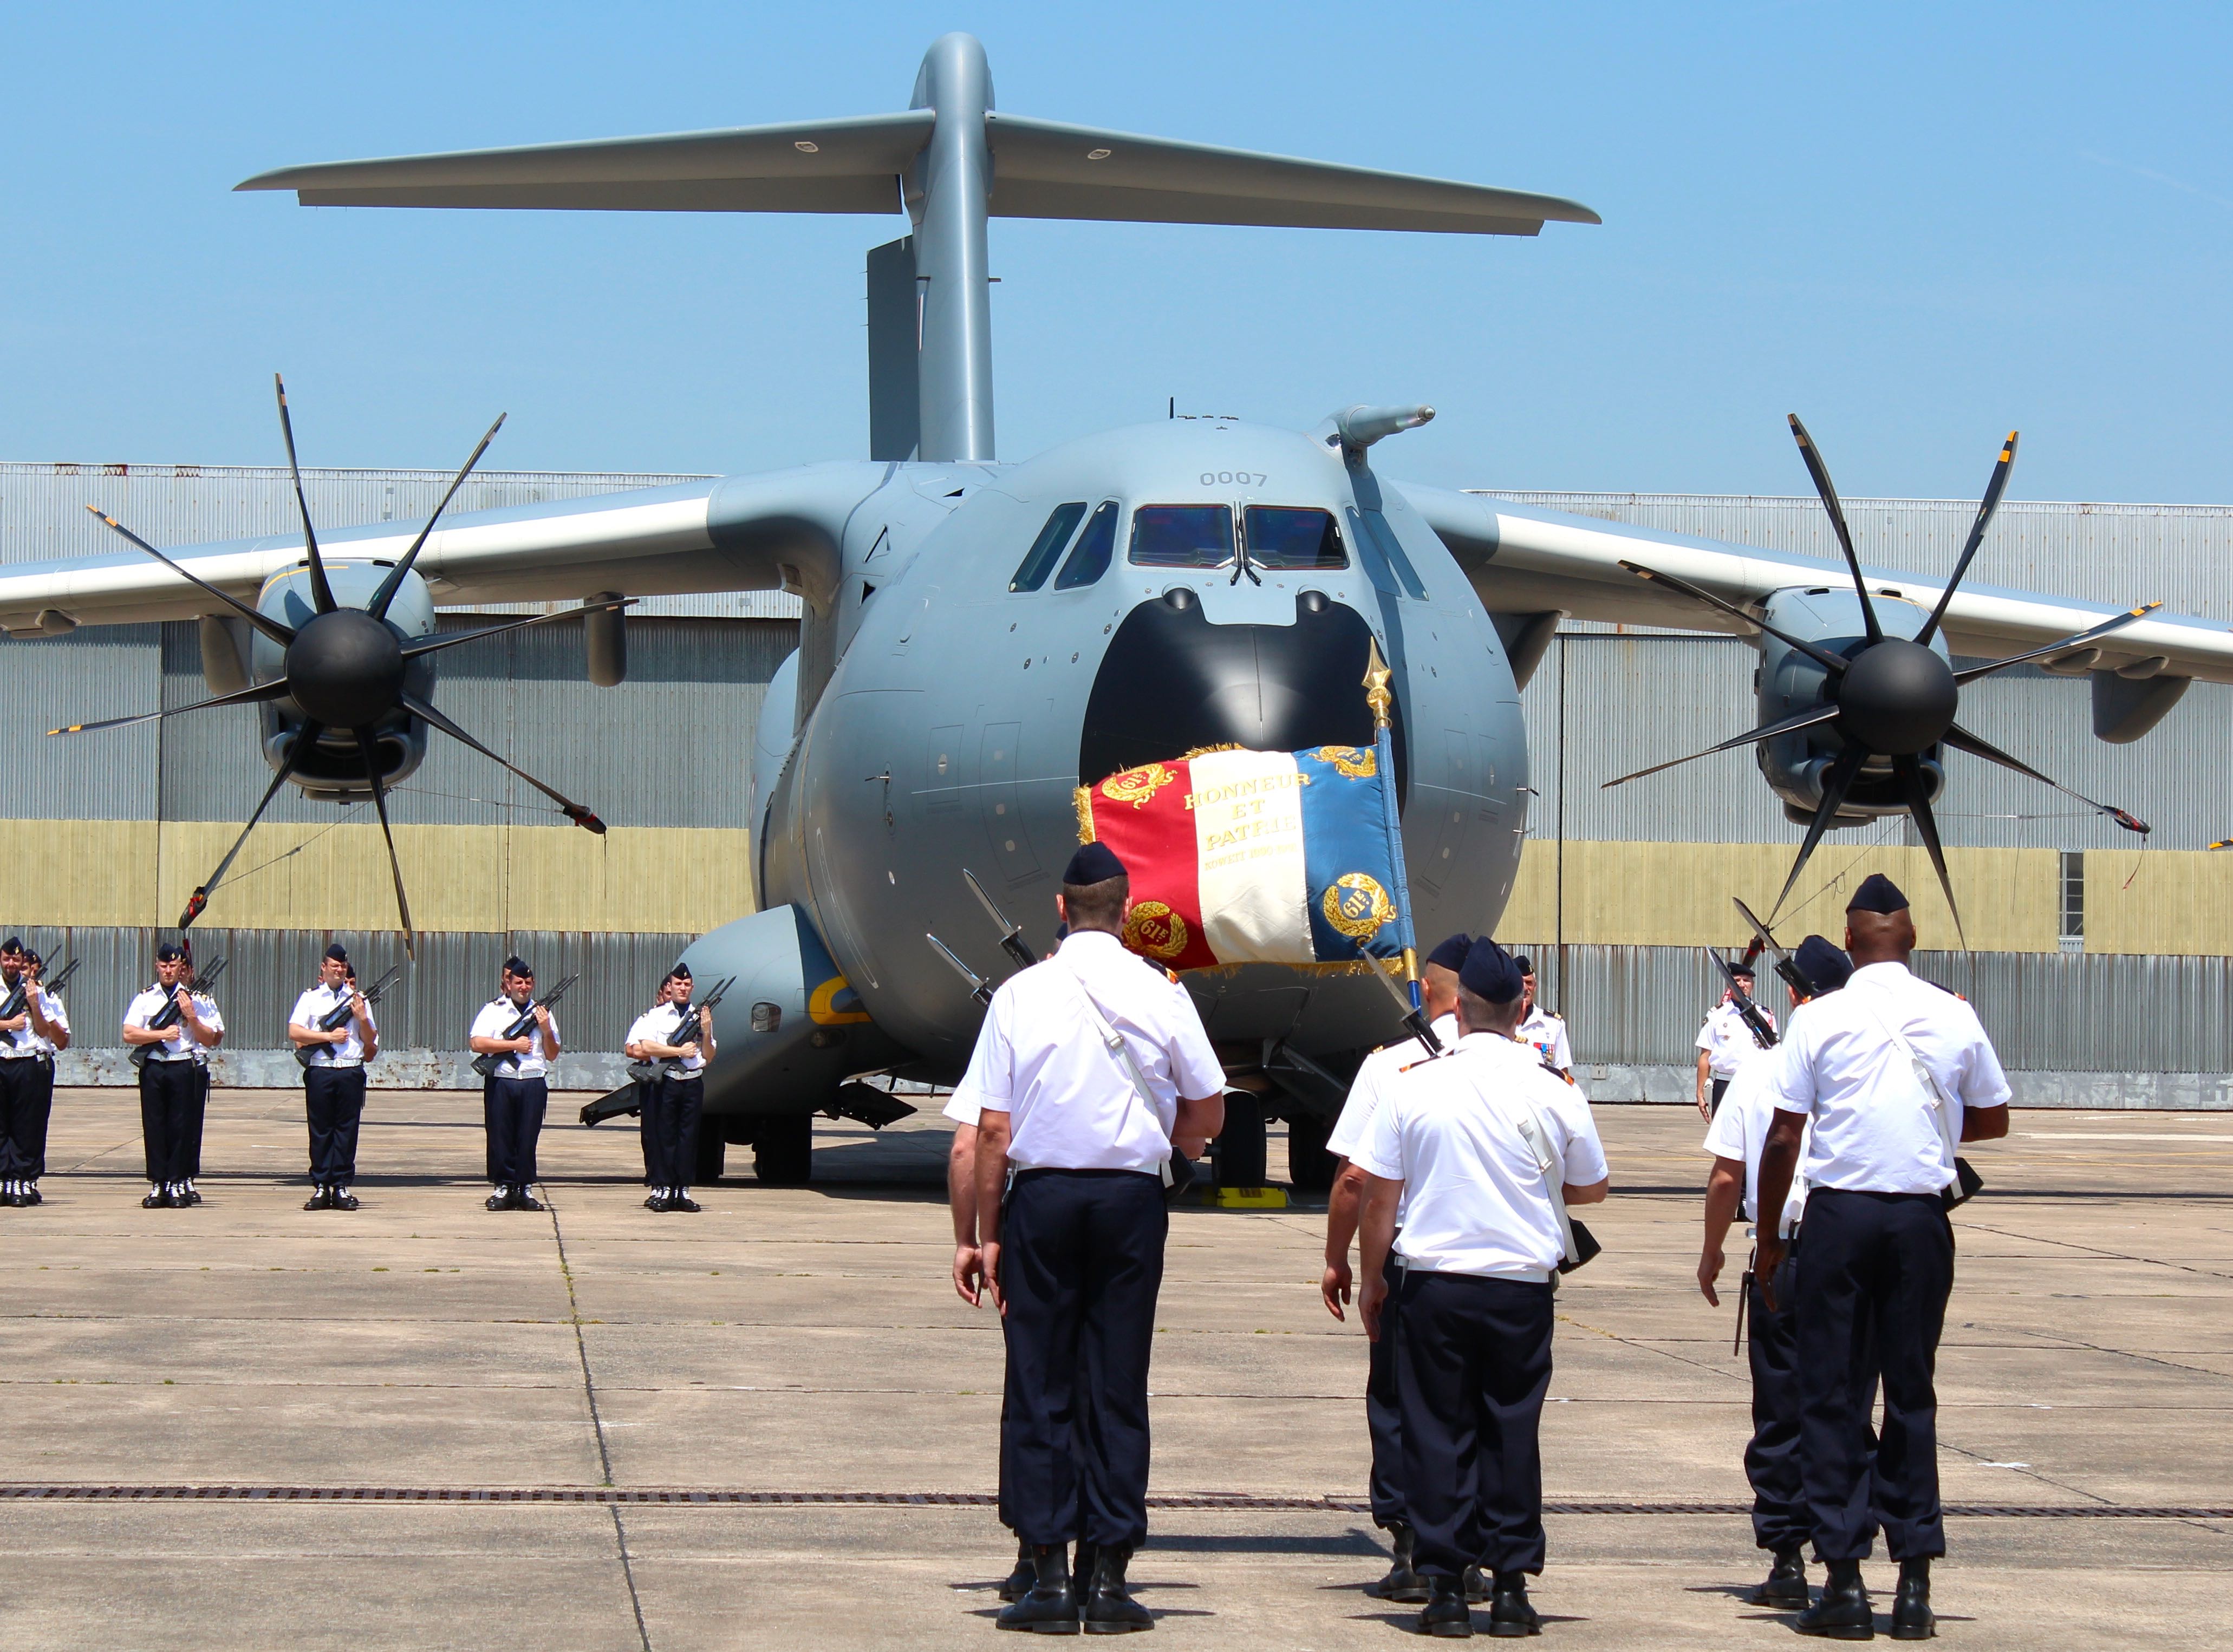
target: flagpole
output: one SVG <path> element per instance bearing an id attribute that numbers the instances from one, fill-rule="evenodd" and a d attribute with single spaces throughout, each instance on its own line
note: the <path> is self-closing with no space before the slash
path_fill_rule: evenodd
<path id="1" fill-rule="evenodd" d="M 1394 897 L 1403 974 L 1411 1007 L 1416 1014 L 1422 1006 L 1414 925 L 1401 832 L 1392 747 L 1392 696 L 1390 686 L 1392 673 L 1379 651 L 1377 637 L 1369 640 L 1368 669 L 1364 680 L 1367 703 L 1374 718 L 1376 762 L 1381 776 L 1386 830 L 1395 881 Z"/>

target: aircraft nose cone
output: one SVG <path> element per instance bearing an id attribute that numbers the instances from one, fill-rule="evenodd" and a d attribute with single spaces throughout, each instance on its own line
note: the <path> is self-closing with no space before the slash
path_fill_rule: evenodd
<path id="1" fill-rule="evenodd" d="M 285 652 L 290 693 L 309 718 L 332 728 L 370 727 L 398 707 L 405 678 L 405 662 L 399 637 L 388 625 L 358 608 L 338 608 L 305 621 Z"/>
<path id="2" fill-rule="evenodd" d="M 1265 751 L 1297 750 L 1319 745 L 1370 745 L 1375 734 L 1363 686 L 1371 631 L 1361 615 L 1315 592 L 1301 595 L 1293 625 L 1213 625 L 1188 591 L 1143 604 L 1120 624 L 1097 671 L 1084 722 L 1078 774 L 1089 785 L 1122 769 L 1173 758 L 1205 747 L 1236 745 Z M 1400 708 L 1394 730 L 1398 788 L 1403 784 L 1405 761 Z"/>
<path id="3" fill-rule="evenodd" d="M 1840 725 L 1872 751 L 1892 756 L 1913 755 L 1942 739 L 1957 711 L 1958 688 L 1948 663 L 1933 650 L 1904 639 L 1887 638 L 1861 652 L 1841 679 L 1837 692 Z"/>

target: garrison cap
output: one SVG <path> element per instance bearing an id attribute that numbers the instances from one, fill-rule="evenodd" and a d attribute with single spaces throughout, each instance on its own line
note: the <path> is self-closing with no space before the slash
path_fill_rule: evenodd
<path id="1" fill-rule="evenodd" d="M 1730 973 L 1739 978 L 1746 979 L 1756 979 L 1756 974 L 1754 966 L 1749 963 L 1740 959 L 1730 964 L 1729 968 Z"/>
<path id="2" fill-rule="evenodd" d="M 24 950 L 23 944 L 19 936 L 10 935 L 3 942 L 0 942 L 0 953 L 19 953 Z"/>
<path id="3" fill-rule="evenodd" d="M 186 959 L 188 955 L 186 948 L 179 943 L 167 941 L 159 945 L 154 953 L 157 963 L 176 961 Z"/>
<path id="4" fill-rule="evenodd" d="M 331 943 L 325 950 L 323 955 L 326 959 L 341 963 L 345 965 L 349 962 L 348 954 L 344 946 L 338 942 Z"/>
<path id="5" fill-rule="evenodd" d="M 534 974 L 533 967 L 516 953 L 506 958 L 503 967 L 505 972 L 524 979 L 532 979 Z"/>
<path id="6" fill-rule="evenodd" d="M 1508 1004 L 1519 998 L 1524 990 L 1522 978 L 1511 956 L 1489 937 L 1483 936 L 1473 942 L 1460 972 L 1461 986 L 1493 1005 Z"/>
<path id="7" fill-rule="evenodd" d="M 1794 964 L 1819 996 L 1841 988 L 1852 976 L 1853 966 L 1846 953 L 1818 933 L 1805 937 L 1794 956 Z"/>
<path id="8" fill-rule="evenodd" d="M 1474 939 L 1462 932 L 1446 938 L 1430 951 L 1424 961 L 1429 966 L 1442 967 L 1455 972 L 1461 971 Z"/>
<path id="9" fill-rule="evenodd" d="M 1063 883 L 1073 887 L 1088 887 L 1116 878 L 1128 876 L 1127 870 L 1119 858 L 1103 844 L 1097 841 L 1083 844 L 1071 859 L 1063 874 Z"/>
<path id="10" fill-rule="evenodd" d="M 693 980 L 693 973 L 686 961 L 679 961 L 670 968 L 665 978 L 666 981 L 682 980 Z"/>
<path id="11" fill-rule="evenodd" d="M 1531 956 L 1525 954 L 1515 954 L 1513 959 L 1514 965 L 1523 977 L 1533 976 L 1536 972 Z"/>
<path id="12" fill-rule="evenodd" d="M 1888 914 L 1909 909 L 1910 903 L 1904 893 L 1889 879 L 1880 873 L 1873 873 L 1862 881 L 1847 904 L 1846 912 L 1865 911 L 1883 914 Z"/>

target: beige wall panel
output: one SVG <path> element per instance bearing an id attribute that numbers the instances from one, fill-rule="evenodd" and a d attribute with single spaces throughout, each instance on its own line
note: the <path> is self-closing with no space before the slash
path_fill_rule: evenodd
<path id="1" fill-rule="evenodd" d="M 750 835 L 745 829 L 613 828 L 602 839 L 575 828 L 511 828 L 511 927 L 526 929 L 701 933 L 752 912 Z"/>
<path id="2" fill-rule="evenodd" d="M 2088 850 L 2086 854 L 2085 926 L 2087 951 L 2100 953 L 2147 953 L 2208 956 L 2233 953 L 2233 853 L 2154 850 Z"/>
<path id="3" fill-rule="evenodd" d="M 155 889 L 157 825 L 153 820 L 0 820 L 0 862 L 9 868 L 8 910 L 3 921 L 11 927 L 38 926 L 136 926 L 143 923 Z"/>

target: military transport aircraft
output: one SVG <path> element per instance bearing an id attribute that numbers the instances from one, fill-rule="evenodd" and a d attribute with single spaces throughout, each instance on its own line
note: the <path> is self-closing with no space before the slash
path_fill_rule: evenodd
<path id="1" fill-rule="evenodd" d="M 239 187 L 294 191 L 302 205 L 479 209 L 905 213 L 912 233 L 869 252 L 872 458 L 442 519 L 422 539 L 391 524 L 8 569 L 0 577 L 0 621 L 14 635 L 252 611 L 261 640 L 244 662 L 214 621 L 203 626 L 212 693 L 260 702 L 273 784 L 357 798 L 410 771 L 439 713 L 427 637 L 435 605 L 587 599 L 592 678 L 615 680 L 626 597 L 780 588 L 803 599 L 801 643 L 772 681 L 747 759 L 758 913 L 705 934 L 687 953 L 699 979 L 737 979 L 706 1107 L 728 1141 L 754 1141 L 764 1176 L 804 1178 L 810 1122 L 865 1074 L 953 1080 L 966 1061 L 981 1009 L 925 929 L 990 969 L 1002 952 L 962 872 L 973 871 L 1043 951 L 1052 937 L 1051 882 L 1074 844 L 1073 789 L 1132 766 L 1225 743 L 1274 751 L 1373 740 L 1360 683 L 1374 644 L 1394 668 L 1397 779 L 1419 933 L 1494 927 L 1511 891 L 1527 825 L 1527 752 L 1518 695 L 1564 616 L 1736 632 L 1761 649 L 1755 728 L 1741 737 L 1812 850 L 1828 828 L 1904 811 L 1930 849 L 1948 750 L 2046 777 L 1959 727 L 1960 656 L 2090 673 L 2096 735 L 2119 742 L 2145 734 L 2196 679 L 2233 682 L 2233 634 L 2201 621 L 1957 584 L 1988 526 L 2014 450 L 2003 451 L 1963 562 L 1945 582 L 1869 571 L 1856 556 L 1819 454 L 1796 433 L 1845 549 L 1843 565 L 1579 518 L 1383 476 L 1377 444 L 1433 416 L 1427 406 L 1349 407 L 1312 431 L 1180 418 L 1072 441 L 1018 464 L 994 459 L 987 221 L 1009 217 L 1517 235 L 1599 220 L 1583 205 L 1550 197 L 1060 124 L 998 110 L 980 42 L 954 33 L 931 46 L 907 112 L 719 131 L 290 167 Z M 1214 1038 L 1267 1084 L 1266 1110 L 1291 1121 L 1299 1179 L 1323 1178 L 1322 1139 L 1355 1057 L 1394 1024 L 1386 994 L 1357 977 L 1249 964 L 1188 977 Z"/>

